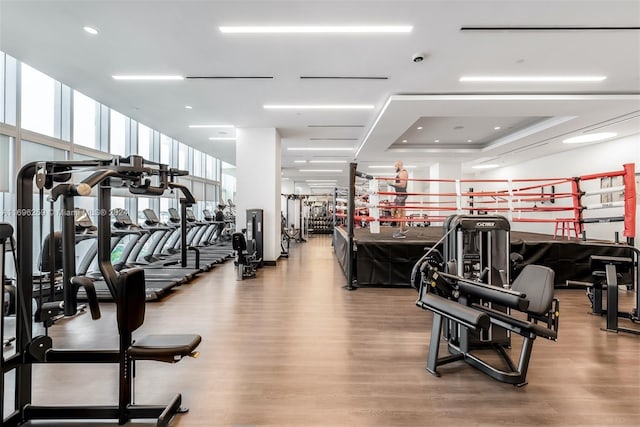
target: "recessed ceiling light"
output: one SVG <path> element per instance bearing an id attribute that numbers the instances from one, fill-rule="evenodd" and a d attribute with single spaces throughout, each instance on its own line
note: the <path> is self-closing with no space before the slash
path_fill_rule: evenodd
<path id="1" fill-rule="evenodd" d="M 439 143 L 441 141 L 437 139 L 433 141 L 436 143 Z"/>
<path id="2" fill-rule="evenodd" d="M 604 76 L 464 76 L 459 79 L 460 82 L 486 82 L 490 83 L 495 82 L 531 82 L 533 83 L 540 82 L 599 82 L 603 81 L 608 77 Z"/>
<path id="3" fill-rule="evenodd" d="M 502 128 L 500 126 L 496 126 L 495 125 L 494 130 L 499 130 Z"/>
<path id="4" fill-rule="evenodd" d="M 472 169 L 488 169 L 500 167 L 499 166 L 498 164 L 479 164 L 481 165 L 476 165 L 472 166 Z"/>
<path id="5" fill-rule="evenodd" d="M 347 161 L 345 160 L 312 160 L 308 162 L 310 163 L 323 164 L 336 164 L 347 163 Z"/>
<path id="6" fill-rule="evenodd" d="M 466 141 L 469 143 L 473 142 L 473 140 L 469 139 Z"/>
<path id="7" fill-rule="evenodd" d="M 336 182 L 336 180 L 334 179 L 307 179 L 306 182 L 313 183 L 327 183 Z"/>
<path id="8" fill-rule="evenodd" d="M 143 81 L 154 81 L 175 80 L 183 80 L 184 77 L 177 75 L 114 75 L 111 77 L 115 80 L 120 80 Z"/>
<path id="9" fill-rule="evenodd" d="M 210 137 L 207 139 L 211 140 L 220 141 L 234 141 L 237 139 L 233 137 Z"/>
<path id="10" fill-rule="evenodd" d="M 219 26 L 220 33 L 231 34 L 297 34 L 304 33 L 308 34 L 319 33 L 350 34 L 399 33 L 411 33 L 413 26 L 396 26 L 382 25 L 380 26 Z"/>
<path id="11" fill-rule="evenodd" d="M 232 128 L 235 126 L 231 125 L 217 125 L 203 124 L 201 125 L 189 125 L 189 128 Z"/>
<path id="12" fill-rule="evenodd" d="M 405 138 L 404 140 L 403 138 L 402 143 L 407 143 L 408 142 Z"/>
<path id="13" fill-rule="evenodd" d="M 307 110 L 311 110 L 315 109 L 320 110 L 350 110 L 373 109 L 375 105 L 361 104 L 319 104 L 315 105 L 311 104 L 302 104 L 298 105 L 288 104 L 267 104 L 262 107 L 265 109 L 284 109 Z"/>
<path id="14" fill-rule="evenodd" d="M 298 171 L 303 172 L 328 172 L 341 173 L 344 171 L 337 169 L 301 169 Z"/>
<path id="15" fill-rule="evenodd" d="M 603 140 L 615 137 L 618 134 L 614 132 L 605 132 L 601 133 L 587 134 L 569 138 L 562 141 L 562 142 L 567 144 L 580 143 L 594 142 Z"/>
<path id="16" fill-rule="evenodd" d="M 189 105 L 185 105 L 185 109 L 192 109 L 193 107 Z"/>
<path id="17" fill-rule="evenodd" d="M 294 160 L 294 163 L 305 163 L 308 161 L 304 160 Z"/>
<path id="18" fill-rule="evenodd" d="M 94 28 L 89 26 L 84 26 L 83 28 L 85 32 L 86 32 L 92 35 L 97 35 L 98 33 L 97 29 Z"/>
<path id="19" fill-rule="evenodd" d="M 417 130 L 421 130 L 424 128 L 422 126 L 418 126 L 417 129 Z"/>
<path id="20" fill-rule="evenodd" d="M 289 150 L 287 151 L 353 151 L 353 148 L 337 147 L 291 147 L 287 149 Z"/>

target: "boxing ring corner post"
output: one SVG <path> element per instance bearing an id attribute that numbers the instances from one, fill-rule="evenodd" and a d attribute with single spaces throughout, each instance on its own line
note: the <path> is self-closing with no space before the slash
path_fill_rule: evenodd
<path id="1" fill-rule="evenodd" d="M 357 170 L 357 163 L 351 162 L 349 165 L 348 199 L 347 208 L 347 269 L 346 273 L 347 283 L 344 287 L 347 290 L 357 290 L 357 283 L 354 276 L 354 243 L 355 213 L 355 182 Z"/>
<path id="2" fill-rule="evenodd" d="M 625 190 L 624 191 L 624 202 L 625 200 L 624 209 L 624 235 L 627 239 L 627 243 L 631 246 L 634 246 L 634 242 L 636 230 L 636 193 L 635 170 L 635 163 L 623 164 L 624 172 L 623 181 Z"/>

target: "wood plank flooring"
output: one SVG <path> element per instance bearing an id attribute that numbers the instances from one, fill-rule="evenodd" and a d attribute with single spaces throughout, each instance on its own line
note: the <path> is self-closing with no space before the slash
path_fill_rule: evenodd
<path id="1" fill-rule="evenodd" d="M 165 403 L 174 392 L 181 392 L 190 413 L 176 417 L 171 426 L 636 426 L 640 425 L 640 336 L 600 332 L 605 319 L 588 315 L 589 304 L 582 290 L 563 290 L 556 292 L 561 301 L 559 342 L 536 339 L 528 376 L 529 385 L 519 388 L 497 382 L 461 361 L 441 368 L 442 378 L 433 377 L 424 370 L 432 315 L 415 307 L 416 292 L 411 289 L 360 289 L 351 293 L 341 288 L 346 281 L 334 256 L 328 236 L 318 236 L 291 246 L 291 257 L 259 271 L 256 279 L 237 282 L 232 262 L 219 267 L 191 284 L 182 286 L 163 302 L 148 305 L 146 324 L 137 334 L 153 333 L 192 332 L 202 334 L 201 357 L 172 365 L 150 362 L 138 363 L 136 386 L 137 403 Z M 115 403 L 117 388 L 116 368 L 110 366 L 35 366 L 34 403 Z M 105 305 L 103 319 L 93 323 L 88 315 L 61 323 L 50 330 L 57 348 L 65 346 L 108 348 L 116 345 L 114 310 Z M 60 425 L 104 426 L 113 424 L 65 423 Z M 631 296 L 622 296 L 624 304 L 631 305 Z"/>

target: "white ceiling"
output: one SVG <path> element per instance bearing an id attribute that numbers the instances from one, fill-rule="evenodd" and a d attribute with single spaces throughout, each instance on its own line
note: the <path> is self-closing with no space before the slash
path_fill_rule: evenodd
<path id="1" fill-rule="evenodd" d="M 292 179 L 321 178 L 321 174 L 301 173 L 294 160 L 354 160 L 364 165 L 388 164 L 401 157 L 420 168 L 455 156 L 466 167 L 490 159 L 504 165 L 574 147 L 558 143 L 569 135 L 604 126 L 622 136 L 640 132 L 640 74 L 640 30 L 460 31 L 462 26 L 581 26 L 640 27 L 640 1 L 285 1 L 0 1 L 0 49 L 101 102 L 172 137 L 235 164 L 234 142 L 210 141 L 209 136 L 225 136 L 209 129 L 189 129 L 188 124 L 216 123 L 247 127 L 276 127 L 282 136 L 282 174 Z M 413 25 L 410 34 L 350 35 L 236 35 L 219 33 L 218 25 Z M 460 83 L 462 75 L 604 75 L 608 79 L 598 83 Z M 273 79 L 191 80 L 168 82 L 124 82 L 111 79 L 113 74 L 176 74 L 186 76 L 273 76 Z M 262 109 L 264 104 L 372 104 L 375 109 L 359 111 L 275 111 Z M 428 151 L 413 127 L 422 120 L 433 125 L 423 135 L 439 135 L 442 146 Z M 287 148 L 320 145 L 354 149 L 340 152 L 290 152 Z M 346 80 L 300 79 L 300 76 L 384 77 L 388 79 Z M 484 148 L 460 149 L 468 140 L 482 140 Z M 82 30 L 85 24 L 99 29 L 99 35 L 93 37 Z M 502 129 L 491 136 L 495 126 L 513 126 L 512 133 Z M 414 64 L 412 56 L 424 52 L 426 60 Z M 349 127 L 315 127 L 320 124 Z"/>

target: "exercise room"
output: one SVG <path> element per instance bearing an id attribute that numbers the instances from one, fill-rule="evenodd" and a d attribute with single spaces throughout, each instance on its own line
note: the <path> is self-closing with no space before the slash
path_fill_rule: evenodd
<path id="1" fill-rule="evenodd" d="M 2 341 L 0 414 L 3 426 L 105 427 L 318 426 L 637 426 L 640 415 L 640 245 L 637 240 L 640 148 L 640 1 L 374 0 L 147 0 L 0 0 L 0 337 Z"/>

